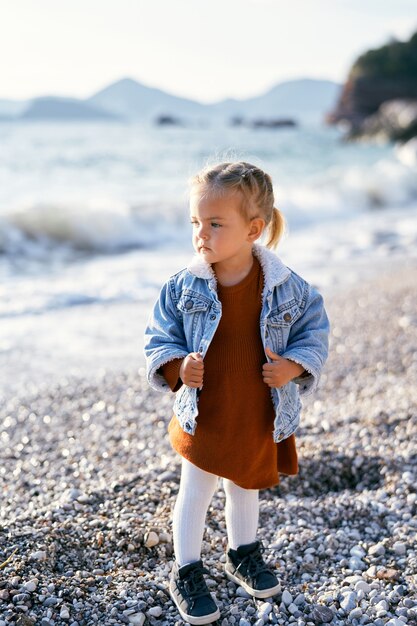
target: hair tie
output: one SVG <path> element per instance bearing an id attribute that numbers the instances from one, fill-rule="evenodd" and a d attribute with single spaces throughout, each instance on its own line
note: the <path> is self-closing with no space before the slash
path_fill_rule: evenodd
<path id="1" fill-rule="evenodd" d="M 247 169 L 241 174 L 241 178 L 245 178 L 247 174 L 252 173 L 254 172 L 256 168 L 249 168 Z"/>

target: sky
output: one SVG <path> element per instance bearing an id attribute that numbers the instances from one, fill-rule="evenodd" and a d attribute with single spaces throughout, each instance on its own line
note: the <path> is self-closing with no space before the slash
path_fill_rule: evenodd
<path id="1" fill-rule="evenodd" d="M 58 0 L 3 0 L 0 21 L 0 98 L 20 100 L 45 95 L 87 98 L 109 84 L 125 77 L 130 77 L 146 85 L 205 103 L 217 101 L 228 97 L 245 98 L 261 94 L 280 82 L 301 78 L 329 79 L 343 84 L 351 65 L 359 55 L 368 49 L 381 46 L 393 37 L 405 41 L 417 28 L 417 0 Z"/>

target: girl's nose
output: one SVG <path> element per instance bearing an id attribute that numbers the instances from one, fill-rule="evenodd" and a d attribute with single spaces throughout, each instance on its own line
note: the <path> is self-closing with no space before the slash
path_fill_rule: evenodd
<path id="1" fill-rule="evenodd" d="M 205 227 L 201 226 L 200 230 L 199 231 L 198 235 L 200 239 L 207 239 L 207 233 Z"/>

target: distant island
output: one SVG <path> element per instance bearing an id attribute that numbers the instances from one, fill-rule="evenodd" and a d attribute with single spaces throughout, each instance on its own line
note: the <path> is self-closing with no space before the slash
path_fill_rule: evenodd
<path id="1" fill-rule="evenodd" d="M 67 122 L 71 121 L 126 122 L 145 121 L 161 126 L 181 126 L 206 124 L 216 120 L 231 124 L 238 118 L 243 120 L 242 125 L 253 128 L 269 128 L 296 127 L 299 123 L 322 123 L 325 113 L 334 102 L 341 88 L 340 84 L 328 80 L 308 79 L 298 79 L 280 83 L 261 95 L 241 100 L 227 99 L 211 104 L 204 104 L 168 93 L 158 89 L 146 86 L 130 78 L 124 78 L 109 85 L 85 100 L 50 96 L 35 98 L 24 102 L 20 101 L 0 100 L 0 122 L 41 122 L 56 121 Z"/>
<path id="2" fill-rule="evenodd" d="M 350 71 L 335 108 L 326 115 L 327 124 L 339 124 L 346 127 L 346 139 L 379 138 L 385 140 L 399 141 L 403 142 L 417 136 L 417 31 L 407 42 L 393 40 L 378 49 L 370 50 L 358 57 Z"/>

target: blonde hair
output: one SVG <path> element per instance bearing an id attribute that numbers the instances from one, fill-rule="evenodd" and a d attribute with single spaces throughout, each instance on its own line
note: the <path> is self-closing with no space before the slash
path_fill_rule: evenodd
<path id="1" fill-rule="evenodd" d="M 274 207 L 275 202 L 271 177 L 260 168 L 244 161 L 237 162 L 224 162 L 206 167 L 189 180 L 191 193 L 201 190 L 204 194 L 218 196 L 227 193 L 240 193 L 242 197 L 241 211 L 243 216 L 248 220 L 258 217 L 264 219 L 268 236 L 266 243 L 267 248 L 276 247 L 285 230 L 285 220 L 280 210 Z"/>

